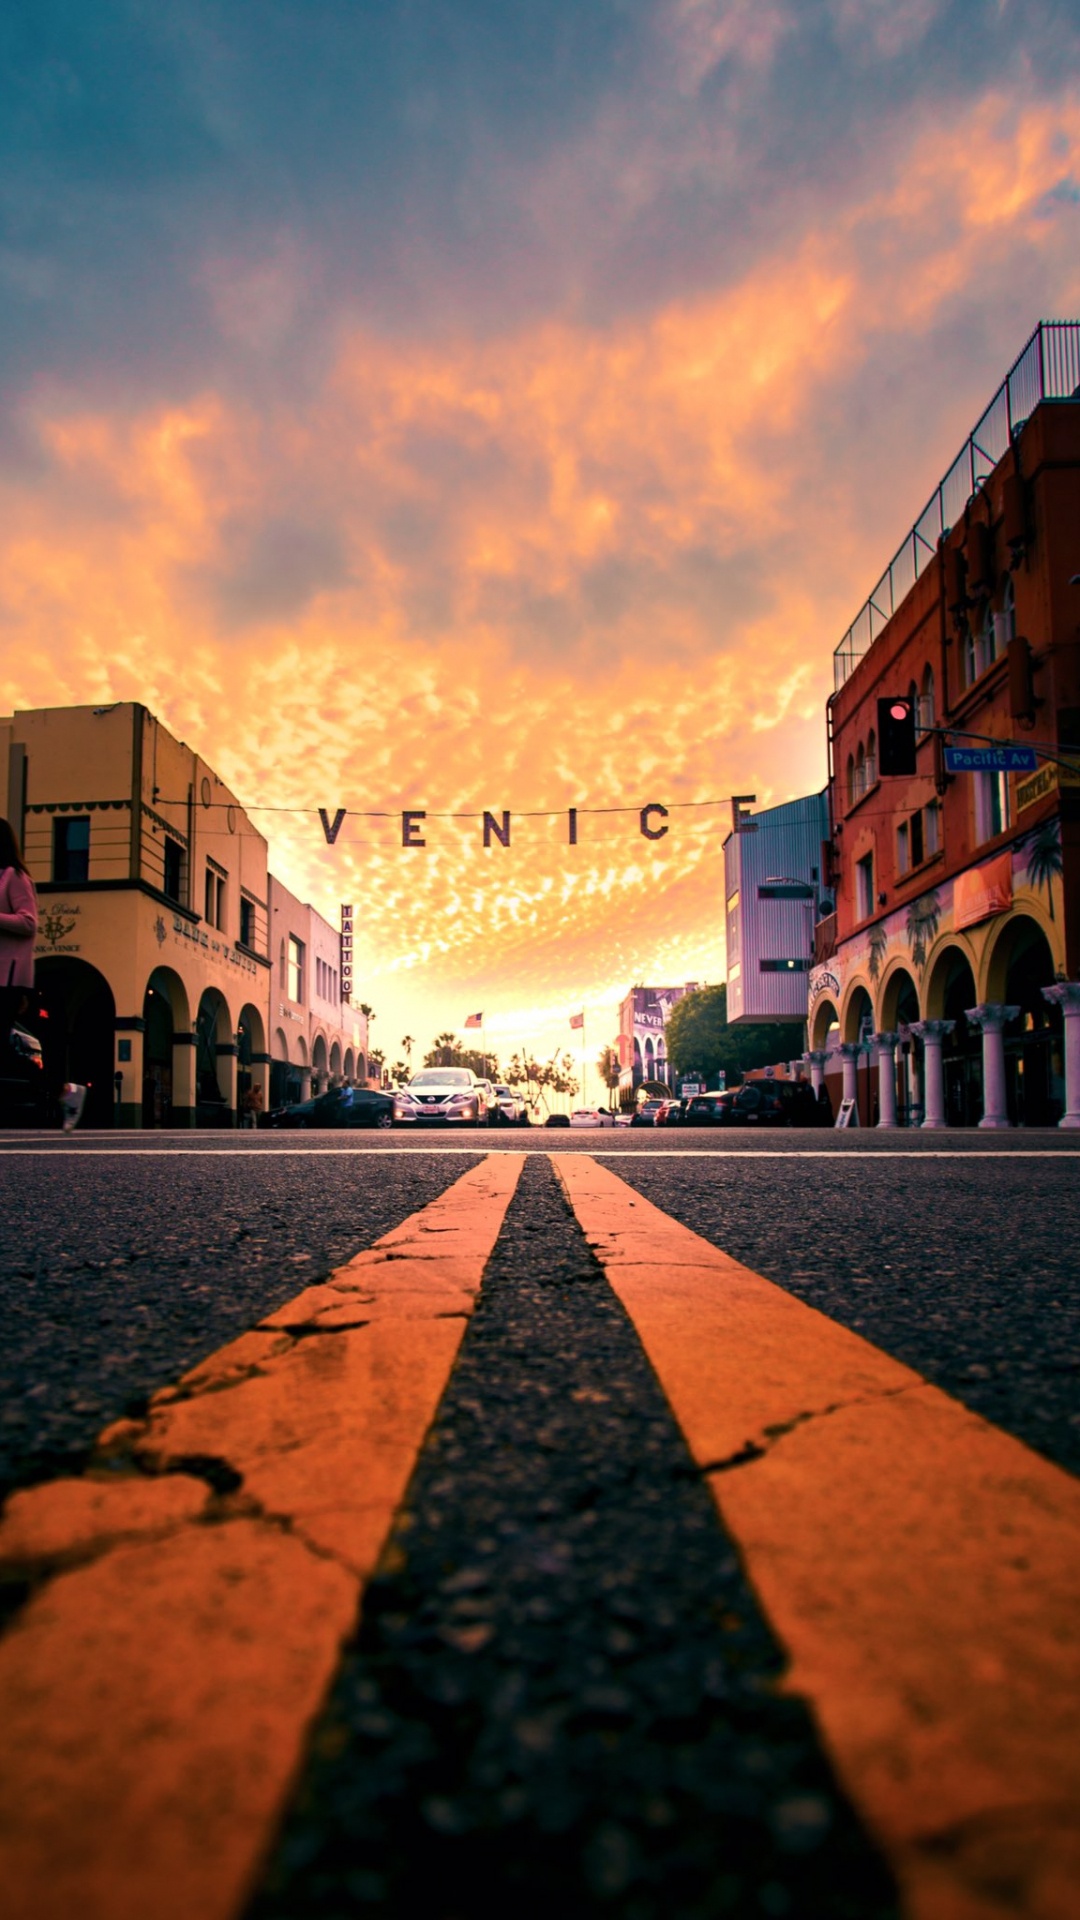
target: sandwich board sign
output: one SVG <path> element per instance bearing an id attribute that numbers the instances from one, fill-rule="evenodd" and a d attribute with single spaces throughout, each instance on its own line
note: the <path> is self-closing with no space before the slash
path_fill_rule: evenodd
<path id="1" fill-rule="evenodd" d="M 844 1129 L 857 1128 L 859 1124 L 856 1102 L 852 1099 L 845 1099 L 841 1103 L 834 1125 L 835 1129 Z"/>

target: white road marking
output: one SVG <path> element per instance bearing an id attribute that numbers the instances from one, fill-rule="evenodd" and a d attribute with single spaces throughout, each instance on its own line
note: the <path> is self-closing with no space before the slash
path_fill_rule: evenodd
<path id="1" fill-rule="evenodd" d="M 359 1145 L 257 1147 L 233 1145 L 210 1147 L 182 1145 L 164 1147 L 105 1145 L 83 1146 L 65 1142 L 32 1147 L 12 1146 L 0 1141 L 0 1157 L 94 1157 L 98 1156 L 149 1157 L 282 1157 L 407 1155 L 480 1156 L 516 1153 L 549 1155 L 574 1150 L 564 1146 L 452 1146 L 435 1143 L 404 1146 Z M 949 1148 L 909 1148 L 757 1149 L 658 1149 L 629 1147 L 621 1151 L 589 1147 L 591 1157 L 618 1162 L 641 1159 L 684 1161 L 692 1159 L 731 1160 L 864 1158 L 869 1160 L 946 1158 L 983 1159 L 1017 1158 L 1080 1159 L 1080 1148 L 966 1148 L 959 1145 Z"/>

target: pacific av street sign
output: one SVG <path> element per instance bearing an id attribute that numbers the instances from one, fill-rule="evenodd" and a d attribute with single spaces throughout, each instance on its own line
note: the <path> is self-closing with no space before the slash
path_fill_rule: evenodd
<path id="1" fill-rule="evenodd" d="M 989 771 L 1031 773 L 1037 769 L 1038 757 L 1036 748 L 1008 744 L 997 747 L 963 747 L 947 745 L 944 750 L 945 770 L 950 773 Z"/>

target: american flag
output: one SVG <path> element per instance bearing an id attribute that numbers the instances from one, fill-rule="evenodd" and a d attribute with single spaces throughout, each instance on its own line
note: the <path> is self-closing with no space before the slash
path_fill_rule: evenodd
<path id="1" fill-rule="evenodd" d="M 569 1023 L 571 1029 L 583 1029 L 584 1025 L 584 1011 L 570 1016 Z"/>
<path id="2" fill-rule="evenodd" d="M 465 1029 L 478 1029 L 482 1027 L 483 1020 L 483 1016 L 482 1012 L 471 1014 L 465 1019 L 464 1026 Z"/>

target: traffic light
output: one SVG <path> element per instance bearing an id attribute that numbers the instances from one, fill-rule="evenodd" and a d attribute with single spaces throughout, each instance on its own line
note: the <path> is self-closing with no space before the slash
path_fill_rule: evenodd
<path id="1" fill-rule="evenodd" d="M 879 771 L 882 776 L 915 774 L 916 769 L 916 723 L 915 700 L 907 695 L 878 698 Z"/>

